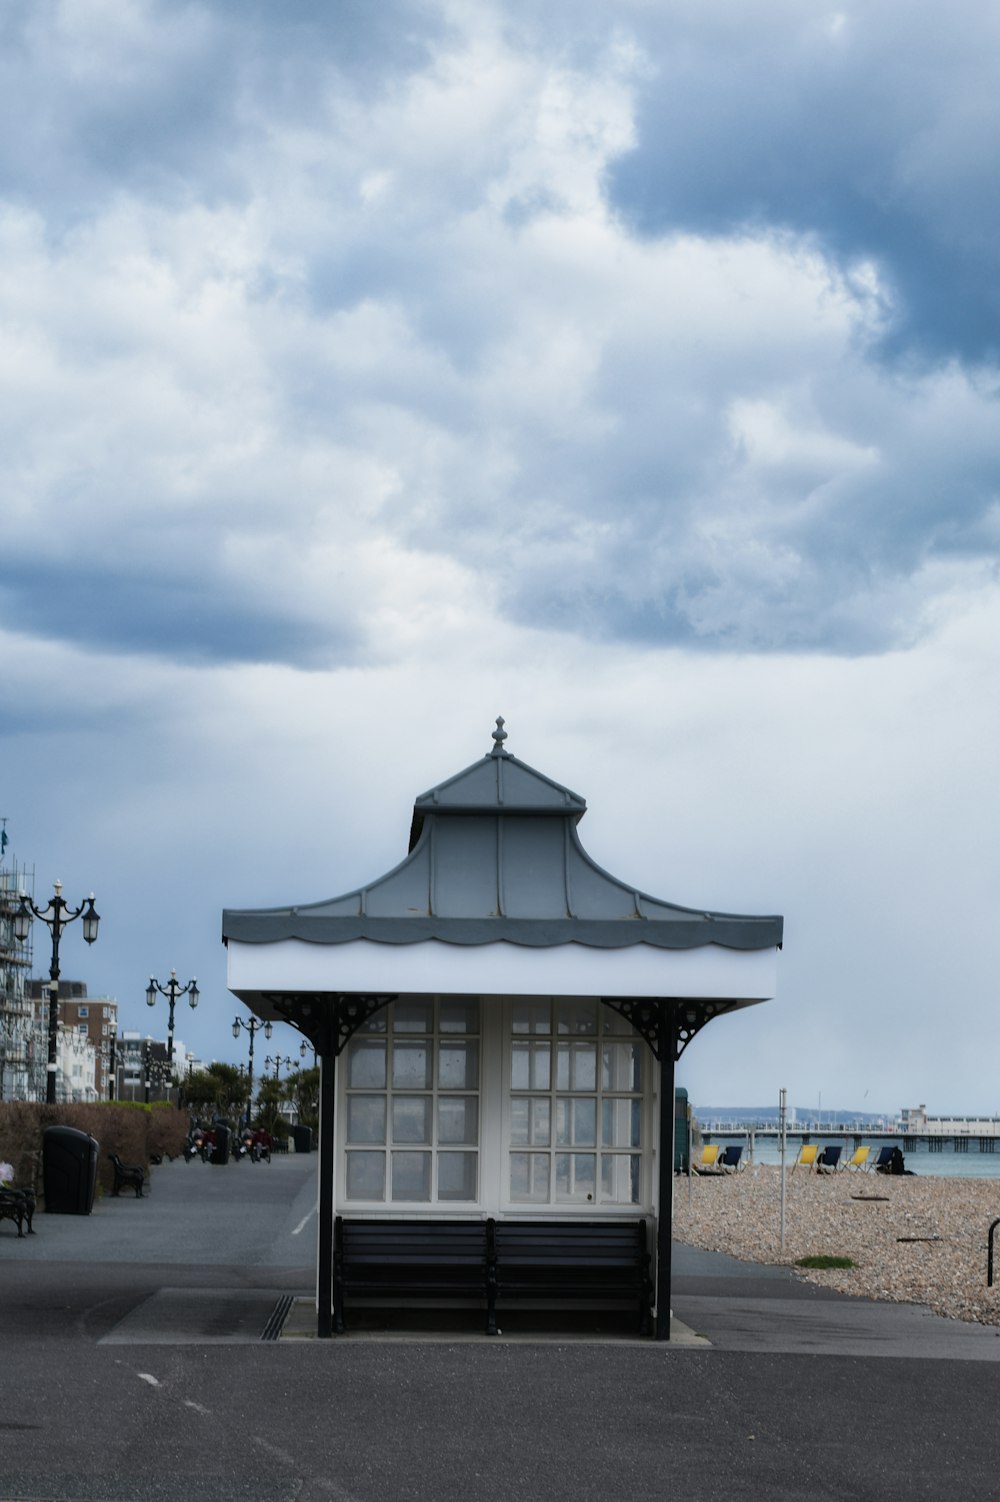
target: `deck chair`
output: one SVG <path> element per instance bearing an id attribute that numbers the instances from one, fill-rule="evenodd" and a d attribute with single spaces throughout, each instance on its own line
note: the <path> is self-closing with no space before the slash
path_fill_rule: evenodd
<path id="1" fill-rule="evenodd" d="M 870 1147 L 858 1147 L 853 1154 L 841 1167 L 847 1169 L 866 1170 L 869 1164 L 869 1160 L 872 1150 Z"/>
<path id="2" fill-rule="evenodd" d="M 719 1172 L 718 1162 L 720 1150 L 718 1143 L 702 1146 L 700 1158 L 692 1159 L 692 1170 L 697 1173 L 715 1173 Z"/>
<path id="3" fill-rule="evenodd" d="M 817 1171 L 821 1173 L 833 1173 L 837 1171 L 843 1148 L 839 1145 L 827 1145 L 821 1151 L 816 1162 Z"/>
<path id="4" fill-rule="evenodd" d="M 793 1166 L 793 1168 L 801 1166 L 809 1168 L 815 1167 L 819 1150 L 818 1145 L 812 1144 L 805 1144 L 800 1147 L 799 1153 Z"/>
<path id="5" fill-rule="evenodd" d="M 724 1172 L 729 1173 L 737 1172 L 744 1166 L 741 1161 L 744 1146 L 731 1144 L 726 1146 L 718 1161 L 720 1169 Z"/>
<path id="6" fill-rule="evenodd" d="M 884 1145 L 880 1149 L 877 1157 L 870 1166 L 873 1170 L 884 1173 L 888 1171 L 891 1163 L 894 1150 L 894 1145 Z"/>

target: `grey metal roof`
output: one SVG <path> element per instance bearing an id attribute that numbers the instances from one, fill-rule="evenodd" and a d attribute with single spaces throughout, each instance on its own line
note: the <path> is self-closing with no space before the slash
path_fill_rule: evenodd
<path id="1" fill-rule="evenodd" d="M 642 944 L 668 949 L 687 949 L 712 944 L 744 951 L 781 946 L 783 918 L 728 914 L 685 908 L 650 896 L 603 870 L 582 847 L 575 826 L 586 810 L 585 799 L 506 752 L 501 720 L 492 753 L 416 798 L 408 857 L 388 873 L 346 895 L 305 906 L 223 912 L 223 939 L 259 945 L 290 938 L 331 945 L 361 938 L 394 945 L 433 939 L 471 946 L 503 940 L 521 945 L 547 947 L 573 942 L 607 949 Z"/>

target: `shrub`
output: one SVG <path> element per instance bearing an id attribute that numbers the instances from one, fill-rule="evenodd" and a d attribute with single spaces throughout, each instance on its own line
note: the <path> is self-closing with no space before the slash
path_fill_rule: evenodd
<path id="1" fill-rule="evenodd" d="M 88 1133 L 99 1142 L 98 1185 L 109 1191 L 113 1183 L 113 1170 L 108 1155 L 115 1152 L 125 1163 L 149 1166 L 151 1155 L 179 1156 L 187 1133 L 187 1116 L 168 1103 L 105 1102 L 89 1104 L 50 1105 L 30 1102 L 0 1102 L 0 1158 L 13 1164 L 16 1186 L 33 1186 L 38 1194 L 42 1191 L 42 1145 L 45 1128 L 63 1124 Z"/>
<path id="2" fill-rule="evenodd" d="M 830 1255 L 812 1255 L 797 1259 L 795 1265 L 804 1268 L 821 1270 L 848 1269 L 855 1267 L 854 1263 L 849 1257 Z"/>

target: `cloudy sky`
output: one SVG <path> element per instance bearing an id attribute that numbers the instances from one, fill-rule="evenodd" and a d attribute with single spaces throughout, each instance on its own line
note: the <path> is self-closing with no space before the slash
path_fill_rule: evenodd
<path id="1" fill-rule="evenodd" d="M 93 951 L 67 933 L 62 971 L 119 998 L 124 1025 L 147 1028 L 146 977 L 198 976 L 203 1004 L 177 1031 L 203 1054 L 234 1059 L 220 910 L 322 899 L 373 878 L 405 854 L 413 797 L 488 751 L 495 715 L 507 717 L 510 751 L 588 798 L 581 838 L 598 862 L 658 896 L 699 907 L 786 915 L 779 997 L 699 1036 L 678 1076 L 702 1104 L 818 1103 L 873 1110 L 998 1111 L 1000 659 L 1000 17 L 985 0 L 845 0 L 590 0 L 379 0 L 8 0 L 0 12 L 0 816 L 41 900 L 58 876 L 72 902 L 95 890 L 104 924 Z"/>

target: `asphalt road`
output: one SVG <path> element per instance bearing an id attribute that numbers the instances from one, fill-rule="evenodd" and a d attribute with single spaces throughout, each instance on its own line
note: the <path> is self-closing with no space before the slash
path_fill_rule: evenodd
<path id="1" fill-rule="evenodd" d="M 688 1499 L 692 1502 L 979 1498 L 1000 1496 L 1000 1336 L 909 1309 L 829 1296 L 777 1273 L 677 1249 L 674 1312 L 712 1343 L 662 1346 L 625 1339 L 398 1338 L 353 1334 L 341 1340 L 259 1339 L 263 1320 L 277 1298 L 311 1291 L 315 1250 L 315 1158 L 292 1156 L 269 1165 L 163 1165 L 146 1199 L 101 1200 L 90 1218 L 37 1215 L 37 1236 L 19 1242 L 9 1222 L 0 1225 L 0 1498 L 43 1502 L 281 1502 L 506 1499 Z"/>

